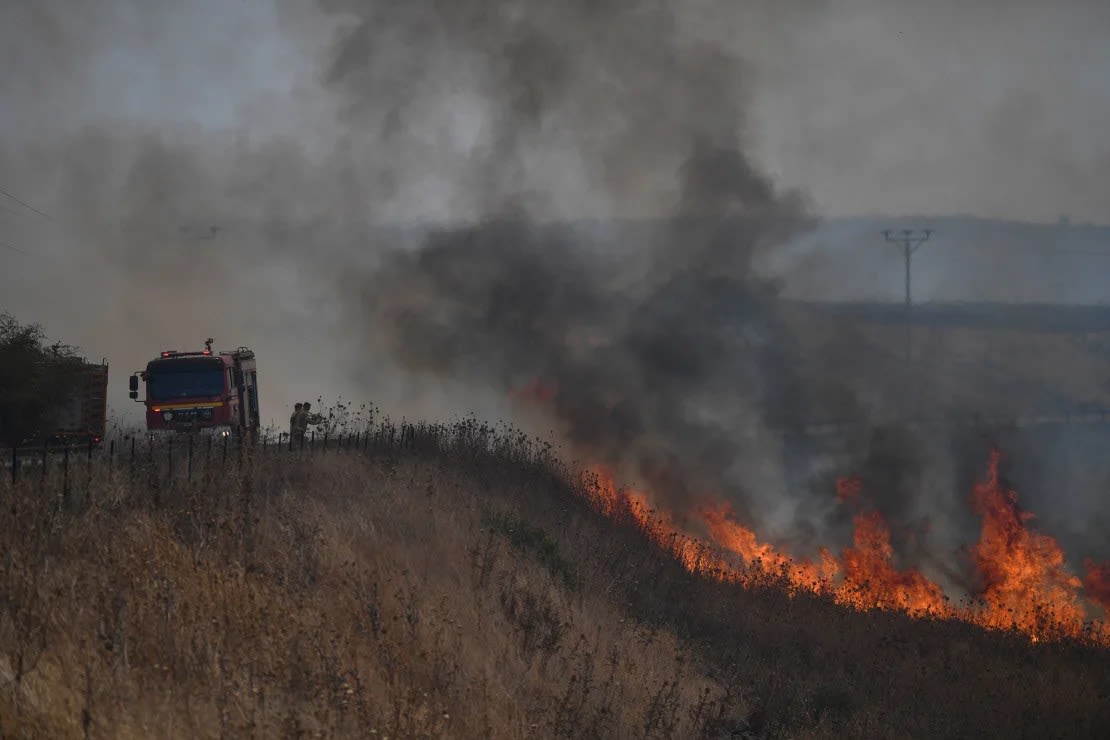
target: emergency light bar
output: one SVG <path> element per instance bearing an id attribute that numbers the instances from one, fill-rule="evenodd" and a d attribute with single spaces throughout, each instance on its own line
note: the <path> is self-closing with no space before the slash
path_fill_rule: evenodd
<path id="1" fill-rule="evenodd" d="M 205 350 L 198 352 L 161 351 L 160 356 L 162 358 L 184 357 L 191 356 L 211 356 L 213 352 L 209 349 L 205 349 Z"/>

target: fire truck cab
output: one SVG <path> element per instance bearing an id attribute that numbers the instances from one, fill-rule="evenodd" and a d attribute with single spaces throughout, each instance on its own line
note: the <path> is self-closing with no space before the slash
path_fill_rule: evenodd
<path id="1" fill-rule="evenodd" d="M 256 436 L 260 425 L 255 353 L 248 348 L 214 352 L 210 337 L 202 351 L 186 352 L 167 350 L 148 362 L 145 370 L 132 373 L 129 383 L 130 397 L 139 401 L 139 380 L 145 381 L 146 429 L 151 432 L 181 432 L 190 433 L 208 431 L 223 435 Z"/>

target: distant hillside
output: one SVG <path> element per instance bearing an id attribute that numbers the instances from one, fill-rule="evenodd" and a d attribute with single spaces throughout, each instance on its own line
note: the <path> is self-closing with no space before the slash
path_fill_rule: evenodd
<path id="1" fill-rule="evenodd" d="M 915 326 L 965 329 L 1087 334 L 1110 332 L 1110 305 L 1079 305 L 963 302 L 953 303 L 928 302 L 914 304 L 909 313 L 911 323 Z M 812 311 L 859 322 L 905 325 L 907 313 L 904 304 L 892 302 L 828 302 L 796 301 Z"/>
<path id="2" fill-rule="evenodd" d="M 904 308 L 897 304 L 865 303 L 825 303 L 786 301 L 781 307 L 800 376 L 800 388 L 807 421 L 884 420 L 900 416 L 908 382 L 915 392 L 918 412 L 945 418 L 967 419 L 975 415 L 1006 418 L 1110 408 L 1110 307 L 1031 306 L 988 304 L 927 304 L 914 311 L 913 362 L 906 374 Z"/>
<path id="3" fill-rule="evenodd" d="M 1053 304 L 1110 304 L 1110 283 L 1104 277 L 1110 273 L 1110 226 L 1064 222 L 1044 224 L 984 219 L 968 216 L 922 216 L 889 218 L 871 217 L 828 219 L 770 256 L 764 267 L 785 277 L 789 296 L 804 300 L 831 301 L 900 301 L 904 295 L 904 262 L 901 247 L 885 242 L 881 231 L 932 228 L 932 237 L 914 254 L 912 276 L 915 302 L 1029 302 Z"/>

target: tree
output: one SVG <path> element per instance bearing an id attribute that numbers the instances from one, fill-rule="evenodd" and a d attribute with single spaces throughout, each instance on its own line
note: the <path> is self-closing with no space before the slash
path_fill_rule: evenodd
<path id="1" fill-rule="evenodd" d="M 23 324 L 7 313 L 0 313 L 0 443 L 9 446 L 18 445 L 48 432 L 51 409 L 75 389 L 80 371 L 86 365 L 75 348 L 61 343 L 47 344 L 47 337 L 39 325 Z"/>

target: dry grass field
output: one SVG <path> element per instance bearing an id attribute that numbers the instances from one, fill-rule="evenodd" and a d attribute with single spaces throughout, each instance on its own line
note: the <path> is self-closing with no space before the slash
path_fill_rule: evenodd
<path id="1" fill-rule="evenodd" d="M 696 578 L 649 541 L 631 517 L 599 515 L 572 476 L 545 449 L 517 436 L 465 422 L 449 427 L 413 427 L 325 450 L 260 450 L 187 462 L 158 451 L 132 465 L 123 457 L 74 458 L 63 482 L 60 465 L 25 469 L 19 482 L 0 481 L 0 736 L 7 738 L 296 737 L 485 738 L 578 738 L 1105 737 L 1110 729 L 1110 659 L 1105 651 L 1069 644 L 1033 644 L 1019 635 L 986 632 L 965 624 L 916 620 L 898 613 L 846 611 L 818 597 L 789 597 L 774 588 L 745 588 Z"/>
<path id="2" fill-rule="evenodd" d="M 1001 418 L 1110 408 L 1110 354 L 1105 333 L 1088 334 L 1009 326 L 918 325 L 913 327 L 913 364 L 910 376 L 919 411 L 961 420 L 977 415 Z M 905 330 L 896 308 L 891 308 L 891 321 L 867 321 L 807 304 L 784 302 L 781 309 L 785 324 L 795 339 L 803 404 L 812 421 L 892 417 L 900 413 L 896 402 L 905 394 Z"/>

